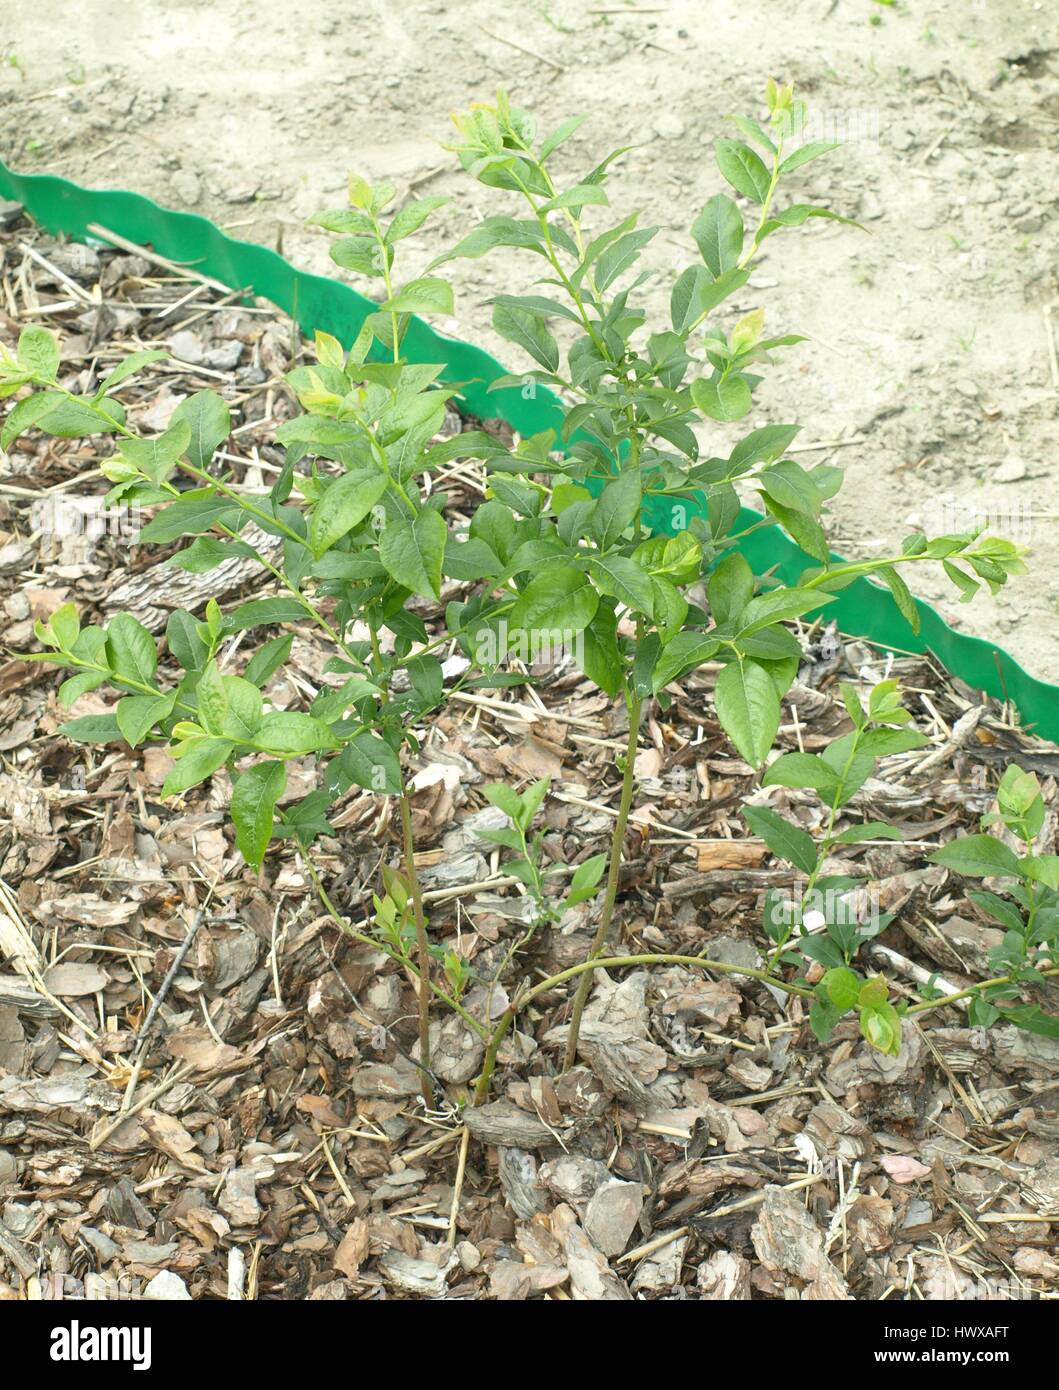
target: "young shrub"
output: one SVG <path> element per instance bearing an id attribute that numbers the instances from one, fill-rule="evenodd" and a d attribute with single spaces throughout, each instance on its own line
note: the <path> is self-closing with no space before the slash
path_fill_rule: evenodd
<path id="1" fill-rule="evenodd" d="M 842 479 L 836 468 L 803 467 L 787 455 L 797 424 L 735 430 L 717 455 L 699 456 L 703 429 L 713 441 L 747 416 L 772 355 L 804 341 L 797 333 L 766 337 L 761 306 L 731 321 L 725 304 L 748 284 L 750 265 L 768 237 L 820 218 L 849 222 L 825 207 L 780 200 L 780 188 L 831 144 L 790 144 L 805 115 L 791 88 L 768 84 L 766 122 L 737 118 L 741 139 L 717 142 L 717 168 L 751 213 L 725 193 L 712 197 L 691 224 L 700 257 L 674 280 L 668 323 L 651 325 L 635 297 L 648 277 L 636 264 L 658 229 L 639 227 L 637 213 L 610 213 L 605 181 L 619 149 L 564 189 L 556 187 L 548 161 L 581 122 L 571 119 L 543 138 L 503 94 L 457 118 L 456 153 L 467 172 L 517 205 L 472 229 L 422 277 L 401 283 L 394 275 L 397 246 L 422 225 L 442 200 L 420 199 L 391 216 L 394 188 L 350 179 L 348 205 L 315 219 L 335 236 L 333 260 L 376 285 L 381 300 L 349 348 L 318 333 L 315 365 L 295 368 L 288 381 L 304 412 L 278 429 L 286 462 L 267 499 L 252 499 L 211 462 L 231 429 L 226 402 L 207 390 L 185 401 L 161 436 L 145 440 L 128 427 L 117 392 L 160 353 L 135 353 L 85 396 L 59 386 L 59 353 L 51 333 L 32 326 L 0 365 L 0 396 L 24 391 L 3 425 L 3 445 L 31 427 L 59 437 L 112 436 L 117 448 L 102 464 L 114 500 L 160 507 L 139 538 L 144 543 L 188 542 L 165 562 L 205 573 L 233 552 L 257 560 L 279 592 L 224 611 L 211 600 L 201 618 L 179 610 L 169 618 L 163 650 L 131 615 L 82 630 L 72 605 L 38 628 L 44 659 L 71 670 L 59 696 L 66 704 L 107 682 L 121 694 L 113 713 L 68 722 L 66 736 L 88 742 L 161 740 L 176 760 L 162 795 L 179 795 L 225 766 L 233 776 L 232 821 L 246 863 L 259 868 L 272 838 L 295 838 L 334 921 L 359 940 L 370 940 L 418 978 L 423 1103 L 433 1105 L 428 1024 L 431 992 L 489 1043 L 475 1098 L 484 1098 L 501 1040 L 519 1011 L 544 990 L 578 978 L 565 1061 L 576 1055 L 580 1017 L 597 967 L 657 961 L 736 971 L 694 956 L 602 957 L 614 915 L 643 706 L 707 660 L 719 662 L 716 715 L 741 757 L 760 768 L 773 744 L 801 650 L 786 622 L 819 611 L 859 576 L 882 581 L 914 626 L 918 617 L 900 568 L 938 561 L 967 599 L 982 579 L 995 590 L 1022 566 L 1011 543 L 972 535 L 909 538 L 895 555 L 834 565 L 821 520 Z M 526 679 L 501 669 L 513 643 L 524 656 L 553 644 L 556 635 L 576 652 L 586 677 L 628 710 L 628 735 L 619 808 L 610 853 L 578 868 L 566 904 L 605 889 L 590 957 L 553 979 L 519 988 L 499 1025 L 484 1024 L 462 1005 L 467 965 L 431 944 L 416 869 L 403 752 L 417 752 L 416 726 L 460 690 Z M 534 362 L 528 374 L 498 382 L 557 387 L 565 406 L 562 430 L 507 447 L 480 430 L 434 442 L 455 387 L 440 384 L 440 366 L 408 362 L 401 351 L 411 314 L 452 311 L 452 288 L 434 272 L 452 257 L 478 257 L 501 245 L 529 253 L 543 293 L 497 295 L 492 324 Z M 327 807 L 354 785 L 398 799 L 404 871 L 387 870 L 370 937 L 348 925 L 332 904 L 311 859 L 313 839 L 329 830 Z M 856 731 L 811 765 L 779 759 L 768 778 L 801 777 L 828 800 L 832 819 L 819 852 L 761 808 L 747 817 L 773 848 L 782 842 L 815 891 L 836 818 L 876 756 L 911 744 L 892 690 L 852 717 Z M 775 972 L 826 944 L 796 921 L 763 970 L 738 970 L 810 999 L 821 1036 L 841 1003 L 859 1008 L 867 1040 L 890 1052 L 897 1038 L 884 984 L 847 978 L 852 949 L 837 942 L 823 994 Z M 243 630 L 313 621 L 335 649 L 327 669 L 343 678 L 301 711 L 271 709 L 264 688 L 290 654 L 290 635 L 268 639 L 239 677 L 224 670 L 232 638 Z M 749 530 L 778 526 L 803 547 L 808 563 L 794 584 L 758 581 L 737 548 L 738 484 L 755 490 L 765 510 Z M 543 921 L 554 915 L 530 829 L 546 787 L 518 794 L 493 788 L 489 795 L 511 820 L 493 839 L 510 849 Z M 459 536 L 445 518 L 446 497 L 422 480 L 460 456 L 484 461 L 489 492 Z M 300 802 L 278 808 L 290 759 L 316 757 L 320 785 Z M 474 586 L 467 598 L 445 605 L 441 632 L 432 638 L 415 605 L 440 603 L 446 578 Z M 456 641 L 470 665 L 448 683 L 437 653 Z M 671 523 L 672 535 L 644 535 L 644 510 Z"/>

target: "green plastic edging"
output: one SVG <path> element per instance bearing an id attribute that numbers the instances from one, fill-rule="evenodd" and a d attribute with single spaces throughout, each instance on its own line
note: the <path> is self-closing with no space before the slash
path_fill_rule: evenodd
<path id="1" fill-rule="evenodd" d="M 164 209 L 146 197 L 130 192 L 86 189 L 54 175 L 17 175 L 0 161 L 0 196 L 18 201 L 45 230 L 83 241 L 96 240 L 87 228 L 94 223 L 235 288 L 266 298 L 290 316 L 308 337 L 320 328 L 349 347 L 374 302 L 337 280 L 300 271 L 269 248 L 229 237 L 200 215 Z M 1024 725 L 1059 743 L 1059 689 L 1031 676 L 1006 652 L 987 641 L 955 632 L 927 602 L 916 600 L 922 626 L 917 636 L 884 587 L 863 578 L 846 588 L 826 610 L 844 632 L 899 651 L 932 652 L 950 672 L 970 686 L 1017 705 Z M 563 411 L 555 394 L 540 386 L 527 393 L 516 387 L 490 392 L 487 387 L 507 370 L 483 349 L 439 334 L 422 320 L 412 318 L 404 344 L 409 360 L 443 364 L 442 380 L 460 384 L 459 395 L 464 410 L 481 418 L 503 417 L 519 434 L 530 435 L 560 426 Z M 746 537 L 738 546 L 756 573 L 773 570 L 789 584 L 814 560 L 774 527 Z M 672 506 L 660 498 L 645 506 L 644 521 L 651 529 L 672 533 Z M 736 528 L 750 527 L 760 514 L 744 507 Z"/>

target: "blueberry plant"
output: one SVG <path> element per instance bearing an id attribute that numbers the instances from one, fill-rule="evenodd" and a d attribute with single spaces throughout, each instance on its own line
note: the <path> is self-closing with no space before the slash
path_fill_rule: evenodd
<path id="1" fill-rule="evenodd" d="M 66 705 L 106 683 L 120 695 L 110 713 L 72 719 L 62 731 L 77 742 L 162 742 L 175 760 L 161 794 L 175 797 L 227 768 L 236 843 L 248 865 L 259 868 L 273 840 L 295 840 L 326 907 L 343 929 L 397 960 L 417 982 L 424 1103 L 433 1104 L 429 1024 L 432 995 L 457 1012 L 487 1049 L 475 1097 L 484 1098 L 501 1041 L 520 1011 L 542 992 L 576 980 L 565 1062 L 576 1056 L 579 1022 L 596 968 L 667 961 L 755 976 L 808 1001 L 820 1037 L 851 1007 L 872 1045 L 893 1052 L 901 1030 L 884 981 L 860 979 L 850 967 L 864 930 L 810 920 L 809 899 L 831 884 L 821 870 L 831 846 L 894 832 L 877 825 L 836 825 L 877 758 L 920 743 L 892 685 L 877 686 L 867 711 L 845 690 L 853 730 L 818 757 L 788 753 L 770 765 L 765 782 L 815 789 L 831 812 L 822 844 L 766 807 L 747 807 L 749 826 L 807 877 L 804 895 L 787 915 L 765 912 L 773 950 L 760 971 L 677 955 L 604 956 L 616 906 L 643 707 L 708 660 L 717 663 L 716 716 L 740 756 L 759 769 L 769 757 L 802 650 L 789 622 L 819 611 L 863 575 L 883 582 L 914 626 L 918 615 L 901 569 L 939 562 L 966 599 L 982 580 L 995 590 L 1022 566 L 1011 543 L 974 534 L 908 538 L 898 552 L 876 560 L 833 564 L 820 517 L 842 480 L 834 467 L 804 468 L 788 455 L 796 424 L 730 430 L 751 411 L 762 368 L 800 335 L 765 336 L 763 308 L 731 316 L 727 301 L 748 298 L 750 266 L 769 237 L 820 218 L 849 222 L 823 206 L 780 199 L 780 188 L 831 144 L 794 142 L 806 112 L 790 87 L 769 82 L 764 119 L 736 118 L 740 138 L 718 141 L 715 162 L 735 194 L 711 197 L 690 228 L 699 256 L 674 279 L 666 324 L 652 325 L 636 296 L 651 276 L 637 264 L 658 229 L 608 213 L 607 176 L 621 149 L 563 189 L 551 175 L 551 158 L 582 123 L 572 118 L 544 137 L 503 95 L 458 117 L 454 150 L 467 173 L 515 205 L 484 220 L 418 278 L 396 275 L 397 250 L 445 200 L 424 197 L 394 212 L 394 188 L 350 178 L 347 205 L 314 219 L 333 235 L 332 259 L 377 287 L 377 303 L 349 347 L 318 332 L 315 364 L 295 367 L 287 381 L 302 411 L 277 430 L 286 461 L 267 498 L 252 497 L 213 460 L 231 430 L 226 402 L 207 390 L 185 400 L 162 435 L 144 439 L 127 425 L 120 388 L 163 353 L 135 352 L 87 393 L 66 389 L 54 336 L 32 325 L 0 363 L 0 396 L 18 396 L 0 433 L 3 447 L 31 428 L 59 437 L 108 436 L 116 445 L 101 461 L 112 503 L 157 508 L 138 541 L 179 547 L 164 563 L 203 574 L 234 553 L 257 562 L 275 590 L 266 598 L 170 615 L 162 647 L 131 614 L 85 628 L 69 604 L 35 630 L 45 651 L 28 656 L 69 669 L 58 698 Z M 565 896 L 550 896 L 533 824 L 548 787 L 488 789 L 509 825 L 489 832 L 532 897 L 535 919 L 504 961 L 509 968 L 540 923 L 602 892 L 595 937 L 585 961 L 543 982 L 518 984 L 499 1022 L 466 1007 L 469 963 L 431 939 L 416 867 L 406 762 L 418 751 L 417 729 L 459 691 L 527 680 L 505 664 L 512 647 L 533 654 L 558 634 L 588 678 L 628 712 L 620 803 L 610 851 L 578 866 Z M 507 445 L 478 428 L 436 441 L 457 386 L 442 382 L 442 366 L 409 361 L 402 351 L 411 315 L 452 312 L 452 287 L 435 272 L 447 261 L 504 247 L 524 250 L 539 272 L 532 293 L 496 296 L 492 325 L 533 360 L 529 372 L 496 383 L 561 393 L 562 428 Z M 313 841 L 331 831 L 327 809 L 354 786 L 397 800 L 404 865 L 385 869 L 372 921 L 353 927 L 333 904 L 313 860 Z M 227 670 L 240 632 L 311 622 L 331 647 L 329 684 L 302 711 L 272 707 L 267 684 L 289 658 L 292 634 L 270 636 L 238 675 Z M 977 1018 L 1016 1014 L 1002 992 L 1049 969 L 1052 873 L 1030 855 L 1014 896 L 1025 911 L 1024 954 L 976 997 Z M 797 582 L 758 581 L 735 544 L 752 529 L 782 529 L 808 557 Z M 447 463 L 480 459 L 488 490 L 466 525 L 453 526 L 434 478 Z M 297 802 L 285 799 L 289 761 L 315 757 L 319 786 Z M 739 486 L 758 494 L 761 518 L 739 532 Z M 811 964 L 827 967 L 820 984 L 785 973 Z M 461 655 L 454 678 L 441 665 L 445 651 Z M 989 901 L 1013 923 L 1017 906 Z M 668 534 L 645 534 L 645 513 Z"/>

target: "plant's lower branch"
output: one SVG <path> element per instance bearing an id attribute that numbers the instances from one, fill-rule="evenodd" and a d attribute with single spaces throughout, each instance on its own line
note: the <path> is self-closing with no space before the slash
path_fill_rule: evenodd
<path id="1" fill-rule="evenodd" d="M 992 987 L 1002 986 L 1017 982 L 1017 978 L 1013 974 L 984 981 L 955 993 L 948 994 L 936 999 L 923 1001 L 909 1007 L 907 1015 L 923 1013 L 952 1004 L 960 1000 L 973 997 Z M 1059 967 L 1052 967 L 1041 971 L 1042 976 L 1059 976 Z"/>
<path id="2" fill-rule="evenodd" d="M 625 832 L 631 805 L 635 779 L 634 767 L 638 741 L 642 700 L 632 691 L 627 700 L 629 724 L 625 764 L 618 814 L 611 841 L 606 889 L 600 920 L 586 965 L 602 953 L 613 917 L 619 883 Z M 591 985 L 592 972 L 590 968 L 581 982 L 575 995 L 563 1068 L 567 1070 L 575 1061 L 581 1019 Z"/>

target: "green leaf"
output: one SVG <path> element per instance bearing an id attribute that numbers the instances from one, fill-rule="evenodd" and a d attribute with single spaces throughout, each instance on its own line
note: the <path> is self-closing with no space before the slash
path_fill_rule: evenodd
<path id="1" fill-rule="evenodd" d="M 120 403 L 108 398 L 95 404 L 95 409 L 77 399 L 71 399 L 56 391 L 47 391 L 42 393 L 49 406 L 47 411 L 37 417 L 36 423 L 42 431 L 52 436 L 62 438 L 79 438 L 101 433 L 112 433 L 124 420 L 124 410 Z"/>
<path id="2" fill-rule="evenodd" d="M 564 900 L 564 907 L 569 908 L 593 896 L 600 881 L 607 863 L 607 854 L 599 854 L 581 863 L 575 871 L 569 892 Z"/>
<path id="3" fill-rule="evenodd" d="M 860 1016 L 860 1029 L 863 1036 L 872 1047 L 886 1055 L 898 1056 L 901 1046 L 901 1020 L 893 1006 L 886 1003 L 862 1009 Z"/>
<path id="4" fill-rule="evenodd" d="M 817 850 L 812 837 L 805 831 L 791 823 L 770 808 L 743 805 L 742 812 L 753 833 L 764 841 L 773 853 L 808 875 L 813 873 L 817 862 Z"/>
<path id="5" fill-rule="evenodd" d="M 785 753 L 769 766 L 762 779 L 762 786 L 775 785 L 798 788 L 810 788 L 819 792 L 825 800 L 829 800 L 840 785 L 839 777 L 820 756 L 799 752 Z"/>
<path id="6" fill-rule="evenodd" d="M 381 311 L 420 314 L 434 312 L 452 315 L 454 308 L 452 285 L 443 279 L 428 276 L 414 280 L 401 287 L 393 298 L 385 301 L 380 307 Z"/>
<path id="7" fill-rule="evenodd" d="M 760 766 L 771 747 L 780 723 L 780 699 L 771 676 L 765 669 L 748 660 L 734 662 L 723 668 L 718 677 L 715 689 L 715 703 L 719 721 L 742 757 L 755 768 Z"/>
<path id="8" fill-rule="evenodd" d="M 224 679 L 215 660 L 211 660 L 206 666 L 196 687 L 196 696 L 200 722 L 209 734 L 218 735 L 222 733 L 228 709 L 228 698 L 225 688 Z"/>
<path id="9" fill-rule="evenodd" d="M 621 686 L 624 667 L 616 636 L 616 616 L 612 608 L 604 604 L 600 604 L 592 620 L 583 631 L 581 662 L 585 675 L 614 700 Z"/>
<path id="10" fill-rule="evenodd" d="M 379 556 L 388 574 L 403 587 L 426 598 L 439 598 L 448 531 L 444 519 L 438 512 L 428 509 L 419 513 L 415 520 L 392 523 L 383 530 L 380 541 Z"/>
<path id="11" fill-rule="evenodd" d="M 398 757 L 389 744 L 368 731 L 355 736 L 342 753 L 329 767 L 328 774 L 338 776 L 345 785 L 355 784 L 378 794 L 396 795 L 401 792 L 401 775 Z"/>
<path id="12" fill-rule="evenodd" d="M 293 641 L 293 634 L 286 634 L 269 640 L 252 657 L 245 670 L 245 679 L 258 688 L 262 687 L 282 664 L 288 659 Z"/>
<path id="13" fill-rule="evenodd" d="M 607 482 L 600 494 L 591 521 L 592 532 L 601 549 L 608 550 L 619 540 L 622 534 L 635 520 L 639 514 L 642 502 L 642 489 L 639 469 L 629 468 Z"/>
<path id="14" fill-rule="evenodd" d="M 600 592 L 615 598 L 626 607 L 645 614 L 649 617 L 653 617 L 655 595 L 651 579 L 631 557 L 618 555 L 605 555 L 589 560 L 589 572 Z"/>
<path id="15" fill-rule="evenodd" d="M 1004 1020 L 1012 1023 L 1017 1027 L 1035 1034 L 1059 1040 L 1059 1018 L 1044 1013 L 1039 1007 L 1031 1005 L 1023 1005 L 1013 1008 L 1002 1008 L 998 1013 Z"/>
<path id="16" fill-rule="evenodd" d="M 718 626 L 737 622 L 753 597 L 754 587 L 754 577 L 752 569 L 744 557 L 736 551 L 732 551 L 717 566 L 710 578 L 708 585 L 708 599 L 711 611 Z"/>
<path id="17" fill-rule="evenodd" d="M 818 987 L 826 997 L 827 1001 L 844 1012 L 853 1008 L 858 1002 L 862 982 L 854 972 L 846 967 L 838 967 L 827 971 L 821 980 Z"/>
<path id="18" fill-rule="evenodd" d="M 130 354 L 101 381 L 97 389 L 97 395 L 102 395 L 140 370 L 144 366 L 157 361 L 164 360 L 168 357 L 168 353 L 162 350 L 141 350 Z"/>
<path id="19" fill-rule="evenodd" d="M 386 492 L 388 481 L 384 475 L 372 470 L 359 470 L 343 474 L 328 486 L 314 506 L 310 523 L 309 543 L 316 560 L 337 541 L 361 522 Z"/>
<path id="20" fill-rule="evenodd" d="M 130 615 L 121 613 L 112 620 L 107 629 L 107 650 L 111 669 L 116 676 L 144 685 L 152 686 L 157 664 L 157 652 L 154 639 L 149 631 Z"/>
<path id="21" fill-rule="evenodd" d="M 801 146 L 781 162 L 779 169 L 781 175 L 789 173 L 816 158 L 838 147 L 838 142 L 820 141 L 809 141 Z"/>
<path id="22" fill-rule="evenodd" d="M 696 669 L 715 655 L 721 645 L 714 639 L 692 630 L 677 634 L 662 650 L 651 676 L 652 693 L 656 694 L 672 681 Z"/>
<path id="23" fill-rule="evenodd" d="M 814 589 L 802 588 L 779 588 L 760 595 L 749 603 L 739 619 L 739 636 L 746 636 L 777 622 L 787 621 L 835 600 L 835 596 Z"/>
<path id="24" fill-rule="evenodd" d="M 602 293 L 627 269 L 634 263 L 643 248 L 656 234 L 659 228 L 653 227 L 628 233 L 612 243 L 599 255 L 594 278 L 597 291 Z"/>
<path id="25" fill-rule="evenodd" d="M 199 536 L 187 547 L 170 556 L 164 563 L 170 567 L 197 574 L 210 572 L 225 561 L 235 557 L 254 558 L 256 553 L 251 546 L 241 541 L 211 536 Z"/>
<path id="26" fill-rule="evenodd" d="M 216 524 L 234 525 L 240 520 L 241 512 L 237 505 L 208 486 L 189 491 L 156 515 L 140 532 L 140 541 L 145 543 L 164 544 L 186 535 L 197 535 L 206 533 Z"/>
<path id="27" fill-rule="evenodd" d="M 163 798 L 186 790 L 204 780 L 225 764 L 233 749 L 232 743 L 224 739 L 208 737 L 189 738 L 171 750 L 179 760 L 166 777 L 161 794 Z"/>
<path id="28" fill-rule="evenodd" d="M 559 365 L 559 346 L 542 320 L 536 315 L 509 303 L 496 302 L 493 307 L 492 316 L 493 326 L 500 335 L 520 346 L 549 372 L 555 372 Z"/>
<path id="29" fill-rule="evenodd" d="M 742 419 L 752 408 L 752 394 L 746 378 L 740 375 L 734 375 L 721 379 L 698 379 L 691 384 L 691 395 L 696 407 L 711 418 L 721 422 L 729 422 Z"/>
<path id="30" fill-rule="evenodd" d="M 54 381 L 58 371 L 60 359 L 60 351 L 57 337 L 49 330 L 39 325 L 31 324 L 22 329 L 19 337 L 17 350 L 19 363 L 24 370 L 48 382 Z"/>
<path id="31" fill-rule="evenodd" d="M 183 421 L 190 427 L 190 439 L 186 451 L 186 455 L 190 463 L 201 470 L 207 467 L 215 451 L 228 437 L 231 427 L 229 407 L 222 397 L 213 391 L 205 390 L 196 393 L 181 402 L 173 413 L 171 424 Z"/>
<path id="32" fill-rule="evenodd" d="M 929 740 L 924 734 L 912 729 L 873 729 L 861 735 L 857 747 L 858 754 L 874 758 L 892 755 L 928 745 Z"/>
<path id="33" fill-rule="evenodd" d="M 994 875 L 1021 876 L 1020 861 L 1011 849 L 1001 841 L 989 835 L 979 834 L 955 839 L 947 845 L 927 856 L 929 861 L 940 864 L 964 876 L 982 877 Z"/>
<path id="34" fill-rule="evenodd" d="M 595 615 L 599 602 L 598 594 L 583 572 L 569 565 L 558 564 L 537 575 L 523 590 L 508 617 L 510 630 L 532 632 L 576 632 L 585 628 Z"/>
<path id="35" fill-rule="evenodd" d="M 728 462 L 728 478 L 740 476 L 756 463 L 762 461 L 771 462 L 780 457 L 800 430 L 800 425 L 770 425 L 754 429 L 739 442 L 731 452 Z"/>
<path id="36" fill-rule="evenodd" d="M 172 711 L 175 701 L 175 692 L 165 696 L 126 696 L 118 702 L 115 713 L 119 729 L 126 742 L 132 747 L 136 747 L 159 721 L 168 717 Z"/>
<path id="37" fill-rule="evenodd" d="M 399 211 L 392 219 L 386 231 L 384 238 L 387 244 L 391 244 L 412 234 L 427 220 L 431 213 L 449 201 L 445 196 L 428 196 L 414 201 Z"/>
<path id="38" fill-rule="evenodd" d="M 246 630 L 254 627 L 298 621 L 305 618 L 307 611 L 303 603 L 294 598 L 277 597 L 250 601 L 238 607 L 224 619 L 224 631 L 231 632 Z"/>
<path id="39" fill-rule="evenodd" d="M 95 744 L 120 741 L 123 737 L 115 714 L 87 715 L 59 725 L 58 732 L 73 742 Z"/>
<path id="40" fill-rule="evenodd" d="M 765 202 L 771 183 L 771 174 L 761 159 L 749 146 L 742 142 L 724 139 L 715 143 L 715 157 L 718 168 L 728 183 L 744 196 L 759 204 Z"/>
<path id="41" fill-rule="evenodd" d="M 814 1000 L 810 1007 L 809 1016 L 810 1026 L 814 1034 L 820 1042 L 827 1043 L 830 1039 L 834 1030 L 846 1011 L 829 1004 L 819 998 Z"/>
<path id="42" fill-rule="evenodd" d="M 294 757 L 307 753 L 340 748 L 341 744 L 328 725 L 310 715 L 300 712 L 283 711 L 269 714 L 263 721 L 256 735 L 256 743 L 262 750 L 279 756 Z"/>
<path id="43" fill-rule="evenodd" d="M 80 696 L 98 688 L 107 678 L 105 673 L 88 671 L 74 676 L 64 681 L 59 689 L 58 694 L 59 703 L 65 708 L 70 708 Z"/>
<path id="44" fill-rule="evenodd" d="M 882 822 L 871 821 L 847 828 L 834 838 L 834 843 L 849 844 L 856 844 L 868 840 L 880 839 L 898 841 L 903 840 L 903 835 L 899 828 Z"/>
<path id="45" fill-rule="evenodd" d="M 20 435 L 30 428 L 53 408 L 54 402 L 46 392 L 37 392 L 16 402 L 8 414 L 0 431 L 0 448 L 7 450 Z"/>
<path id="46" fill-rule="evenodd" d="M 193 615 L 184 610 L 174 610 L 168 620 L 166 630 L 166 641 L 169 651 L 180 665 L 188 672 L 199 670 L 203 667 L 208 656 L 208 648 L 199 633 L 199 625 Z"/>
<path id="47" fill-rule="evenodd" d="M 437 657 L 431 654 L 413 656 L 406 662 L 406 668 L 412 688 L 422 709 L 430 709 L 441 701 L 443 690 L 443 673 L 441 664 Z"/>
<path id="48" fill-rule="evenodd" d="M 255 870 L 260 867 L 272 833 L 276 802 L 286 786 L 286 765 L 282 762 L 270 761 L 255 764 L 240 774 L 234 784 L 229 811 L 236 829 L 236 844 L 246 862 Z"/>
<path id="49" fill-rule="evenodd" d="M 743 218 L 737 206 L 727 195 L 719 194 L 709 200 L 692 225 L 691 233 L 708 268 L 715 279 L 725 272 L 736 267 L 742 252 L 744 236 Z"/>

